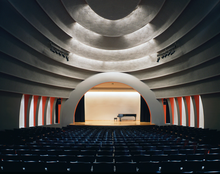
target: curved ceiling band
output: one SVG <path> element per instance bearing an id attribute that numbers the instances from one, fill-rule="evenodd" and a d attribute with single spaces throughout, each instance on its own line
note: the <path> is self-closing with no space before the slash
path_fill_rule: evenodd
<path id="1" fill-rule="evenodd" d="M 149 0 L 143 1 L 139 4 L 137 9 L 132 13 L 126 17 L 118 20 L 109 20 L 105 19 L 98 15 L 91 9 L 89 5 L 86 4 L 84 0 L 73 0 L 75 1 L 62 0 L 63 3 L 70 16 L 78 23 L 84 27 L 96 33 L 100 34 L 104 36 L 112 37 L 116 37 L 123 36 L 123 35 L 131 33 L 141 28 L 150 22 L 157 14 L 163 5 L 165 1 L 166 0 L 161 0 L 153 1 Z"/>

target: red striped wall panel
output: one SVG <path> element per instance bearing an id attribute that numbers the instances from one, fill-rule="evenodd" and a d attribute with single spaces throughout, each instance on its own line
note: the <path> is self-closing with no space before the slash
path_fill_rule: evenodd
<path id="1" fill-rule="evenodd" d="M 53 114 L 53 110 L 54 108 L 53 107 L 55 99 L 55 97 L 50 97 L 50 124 L 52 124 L 52 122 L 53 118 L 52 120 Z"/>
<path id="2" fill-rule="evenodd" d="M 171 106 L 172 114 L 172 126 L 174 123 L 174 98 L 169 98 Z"/>
<path id="3" fill-rule="evenodd" d="M 197 123 L 196 127 L 199 128 L 199 113 L 200 115 L 199 110 L 199 95 L 195 95 L 194 98 L 196 107 L 197 119 Z"/>
<path id="4" fill-rule="evenodd" d="M 36 96 L 32 96 L 34 97 L 34 126 L 36 126 L 36 114 L 37 108 L 38 98 L 40 97 Z"/>
<path id="5" fill-rule="evenodd" d="M 187 105 L 188 119 L 188 126 L 190 126 L 190 96 L 187 96 L 185 97 Z"/>
<path id="6" fill-rule="evenodd" d="M 177 97 L 178 104 L 179 108 L 179 113 L 180 119 L 179 117 L 180 121 L 180 125 L 182 125 L 182 97 Z"/>
<path id="7" fill-rule="evenodd" d="M 45 125 L 44 120 L 45 114 L 44 116 L 45 110 L 45 108 L 47 97 L 42 96 L 42 125 Z"/>
<path id="8" fill-rule="evenodd" d="M 28 111 L 27 113 L 28 109 L 28 106 L 30 95 L 24 94 L 24 110 L 25 118 L 24 116 L 25 120 L 25 124 L 24 127 L 27 127 L 27 115 Z"/>

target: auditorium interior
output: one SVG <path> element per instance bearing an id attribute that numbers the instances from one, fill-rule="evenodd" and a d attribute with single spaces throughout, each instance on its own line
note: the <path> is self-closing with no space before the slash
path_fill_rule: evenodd
<path id="1" fill-rule="evenodd" d="M 84 0 L 0 0 L 0 132 L 0 172 L 95 172 L 170 173 L 220 173 L 220 0 Z"/>

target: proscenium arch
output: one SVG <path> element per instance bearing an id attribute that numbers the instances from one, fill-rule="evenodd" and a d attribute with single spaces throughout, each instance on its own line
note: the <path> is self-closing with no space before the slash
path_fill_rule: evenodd
<path id="1" fill-rule="evenodd" d="M 112 81 L 126 84 L 126 85 L 130 86 L 136 90 L 144 99 L 148 105 L 151 115 L 151 123 L 153 123 L 157 125 L 164 125 L 164 118 L 163 109 L 161 105 L 157 99 L 156 100 L 155 94 L 151 91 L 149 87 L 141 81 L 135 77 L 131 75 L 125 73 L 113 72 L 109 72 L 105 73 L 100 73 L 92 76 L 88 78 L 76 86 L 75 90 L 72 91 L 69 98 L 65 103 L 63 107 L 63 109 L 61 113 L 61 122 L 62 126 L 64 126 L 69 125 L 69 124 L 74 122 L 74 113 L 78 103 L 83 95 L 90 89 L 99 84 L 107 82 L 112 82 Z"/>

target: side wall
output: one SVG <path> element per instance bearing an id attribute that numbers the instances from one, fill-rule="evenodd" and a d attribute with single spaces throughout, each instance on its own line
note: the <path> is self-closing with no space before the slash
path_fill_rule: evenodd
<path id="1" fill-rule="evenodd" d="M 22 95 L 22 94 L 13 93 L 9 92 L 4 92 L 0 91 L 0 130 L 10 129 L 19 128 L 19 117 L 20 103 Z"/>
<path id="2" fill-rule="evenodd" d="M 204 127 L 207 128 L 215 129 L 220 130 L 220 97 L 220 93 L 215 93 L 217 94 L 211 94 L 201 95 L 202 100 L 203 104 L 204 112 Z"/>

